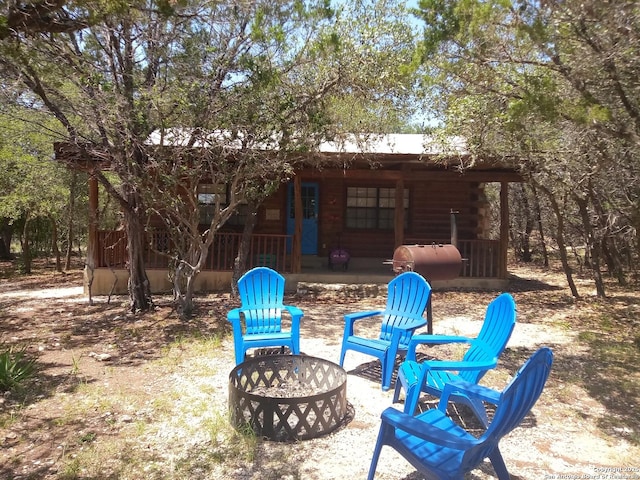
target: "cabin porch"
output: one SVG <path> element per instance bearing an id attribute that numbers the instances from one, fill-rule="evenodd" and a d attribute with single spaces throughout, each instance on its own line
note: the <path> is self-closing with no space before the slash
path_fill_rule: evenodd
<path id="1" fill-rule="evenodd" d="M 252 238 L 249 256 L 249 268 L 260 265 L 271 267 L 283 274 L 287 280 L 287 291 L 297 291 L 305 288 L 304 284 L 386 284 L 395 276 L 390 261 L 394 252 L 390 252 L 387 258 L 352 257 L 346 269 L 329 267 L 327 256 L 303 255 L 301 259 L 301 269 L 293 273 L 291 265 L 291 254 L 287 252 L 287 242 L 291 240 L 288 235 L 254 234 Z M 501 268 L 499 240 L 458 240 L 457 247 L 463 259 L 460 275 L 457 279 L 431 282 L 434 288 L 467 288 L 500 289 L 506 284 L 506 274 Z M 126 241 L 123 231 L 98 231 L 96 237 L 97 243 L 91 269 L 85 269 L 85 294 L 90 281 L 92 295 L 123 294 L 127 292 Z M 210 249 L 206 265 L 196 278 L 196 292 L 226 291 L 230 288 L 233 264 L 238 249 L 240 233 L 219 233 Z M 170 250 L 166 233 L 161 231 L 154 231 L 151 236 L 146 253 L 147 272 L 153 293 L 166 292 L 172 289 L 168 274 L 168 258 L 164 253 Z M 433 243 L 425 240 L 425 244 Z"/>

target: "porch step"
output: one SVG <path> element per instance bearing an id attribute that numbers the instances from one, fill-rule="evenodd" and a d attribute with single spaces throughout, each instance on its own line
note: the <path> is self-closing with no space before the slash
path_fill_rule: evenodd
<path id="1" fill-rule="evenodd" d="M 324 296 L 346 298 L 360 298 L 375 297 L 381 295 L 386 295 L 387 285 L 394 275 L 390 267 L 383 263 L 383 259 L 377 258 L 352 258 L 347 269 L 337 268 L 331 270 L 328 266 L 328 257 L 318 256 L 302 256 L 302 272 L 297 274 L 285 274 L 287 290 L 301 296 L 319 297 Z"/>
<path id="2" fill-rule="evenodd" d="M 297 282 L 296 295 L 302 297 L 311 297 L 316 298 L 320 297 L 343 298 L 372 298 L 387 294 L 387 283 L 377 284 L 356 284 L 334 283 L 323 283 Z"/>
<path id="3" fill-rule="evenodd" d="M 383 274 L 392 274 L 392 267 L 388 263 L 385 263 L 386 259 L 374 257 L 352 257 L 349 262 L 346 271 L 356 271 L 360 273 L 367 272 Z M 328 264 L 328 258 L 324 256 L 308 255 L 304 255 L 301 259 L 301 265 L 303 272 L 317 270 L 331 271 Z M 342 267 L 336 267 L 335 272 L 343 271 Z"/>

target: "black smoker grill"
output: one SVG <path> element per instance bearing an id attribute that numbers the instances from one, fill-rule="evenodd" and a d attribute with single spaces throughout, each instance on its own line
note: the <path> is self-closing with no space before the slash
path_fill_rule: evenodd
<path id="1" fill-rule="evenodd" d="M 438 280 L 449 280 L 457 278 L 460 274 L 462 266 L 462 260 L 461 255 L 457 248 L 451 244 L 434 244 L 430 245 L 404 245 L 400 246 L 395 250 L 392 262 L 394 274 L 399 274 L 408 271 L 413 271 L 420 274 L 430 282 Z M 433 334 L 431 298 L 427 305 L 428 334 Z"/>

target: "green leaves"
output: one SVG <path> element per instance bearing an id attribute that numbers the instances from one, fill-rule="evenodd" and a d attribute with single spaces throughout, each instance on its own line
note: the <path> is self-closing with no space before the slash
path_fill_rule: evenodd
<path id="1" fill-rule="evenodd" d="M 37 371 L 37 367 L 35 359 L 27 357 L 26 349 L 16 350 L 12 347 L 0 352 L 0 391 L 4 392 L 9 391 L 13 391 L 22 387 L 25 381 L 34 375 Z"/>
<path id="2" fill-rule="evenodd" d="M 440 47 L 442 43 L 453 40 L 461 29 L 459 14 L 457 10 L 458 1 L 442 0 L 420 0 L 418 4 L 420 6 L 414 12 L 423 19 L 425 24 L 424 34 L 425 58 L 435 53 Z"/>
<path id="3" fill-rule="evenodd" d="M 622 264 L 635 268 L 622 251 L 637 251 L 638 237 L 627 232 L 637 231 L 640 157 L 640 92 L 637 87 L 640 74 L 640 13 L 636 2 L 626 1 L 615 3 L 593 0 L 550 2 L 526 0 L 421 0 L 418 13 L 425 22 L 424 60 L 429 76 L 424 84 L 434 87 L 428 94 L 444 122 L 440 133 L 465 136 L 472 154 L 516 162 L 524 174 L 548 196 L 551 205 L 562 205 L 544 219 L 557 217 L 557 233 L 562 223 L 572 224 L 572 242 L 590 245 L 594 259 L 607 257 L 609 271 L 619 270 Z"/>
<path id="4" fill-rule="evenodd" d="M 64 181 L 66 175 L 64 167 L 51 163 L 52 149 L 52 137 L 44 133 L 47 127 L 55 127 L 46 116 L 34 114 L 25 109 L 12 108 L 4 115 L 0 114 L 0 130 L 2 134 L 0 142 L 0 217 L 16 220 L 24 215 L 35 216 L 45 216 L 60 211 L 66 200 Z"/>
<path id="5" fill-rule="evenodd" d="M 398 0 L 365 0 L 341 3 L 334 12 L 330 0 L 225 2 L 202 0 L 69 0 L 56 9 L 56 20 L 74 12 L 86 25 L 61 35 L 47 29 L 48 34 L 17 34 L 12 42 L 0 43 L 2 62 L 17 87 L 28 90 L 64 127 L 66 140 L 78 148 L 66 160 L 90 171 L 123 209 L 130 225 L 135 217 L 142 225 L 152 213 L 179 212 L 171 220 L 174 233 L 197 248 L 199 239 L 182 234 L 189 230 L 200 236 L 188 193 L 194 191 L 199 181 L 229 186 L 235 198 L 207 229 L 212 232 L 221 227 L 239 202 L 248 197 L 257 202 L 291 175 L 301 151 L 310 151 L 322 140 L 350 131 L 388 131 L 406 125 L 419 104 L 412 92 L 415 71 L 420 68 L 415 55 L 416 29 L 408 17 L 405 2 Z M 165 139 L 162 153 L 148 141 L 152 133 Z M 101 169 L 108 168 L 117 175 L 121 189 Z M 172 132 L 182 132 L 181 138 L 171 142 Z M 141 269 L 140 263 L 131 260 L 131 268 Z M 183 211 L 176 202 L 185 198 Z"/>

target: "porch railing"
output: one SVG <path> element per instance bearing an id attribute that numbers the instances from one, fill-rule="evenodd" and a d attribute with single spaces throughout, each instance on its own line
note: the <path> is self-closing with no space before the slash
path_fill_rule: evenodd
<path id="1" fill-rule="evenodd" d="M 464 240 L 458 239 L 457 246 L 463 260 L 460 277 L 483 278 L 500 278 L 500 241 L 480 239 L 474 240 Z M 416 240 L 417 239 L 405 238 L 405 244 L 421 244 L 444 243 L 449 243 L 451 242 Z"/>
<path id="2" fill-rule="evenodd" d="M 463 259 L 461 277 L 484 278 L 500 278 L 500 242 L 496 240 L 459 240 L 457 246 Z M 282 273 L 291 273 L 291 267 L 286 250 L 286 246 L 291 237 L 286 235 L 268 234 L 254 234 L 251 238 L 248 261 L 249 268 L 256 266 L 268 266 Z M 127 259 L 126 236 L 123 231 L 99 231 L 97 235 L 97 247 L 95 257 L 95 268 L 125 268 Z M 210 248 L 204 270 L 231 271 L 237 255 L 242 233 L 218 233 Z M 162 231 L 151 232 L 150 242 L 146 242 L 145 257 L 146 265 L 150 268 L 168 268 L 169 258 L 161 252 L 170 252 L 170 242 L 168 234 Z M 405 244 L 421 243 L 426 244 L 443 242 L 420 241 L 416 242 L 406 238 Z"/>
<path id="3" fill-rule="evenodd" d="M 498 278 L 501 276 L 500 271 L 500 240 L 462 240 L 458 239 L 457 246 L 463 260 L 462 277 L 485 278 Z"/>
<path id="4" fill-rule="evenodd" d="M 282 273 L 290 273 L 290 265 L 287 261 L 286 245 L 290 236 L 271 234 L 254 234 L 251 238 L 248 256 L 249 269 L 255 266 L 268 266 Z M 125 232 L 121 231 L 98 231 L 95 258 L 95 268 L 125 268 L 127 260 L 127 244 Z M 233 269 L 233 263 L 237 255 L 242 233 L 217 233 L 211 246 L 210 246 L 204 270 L 229 271 Z M 163 230 L 148 232 L 148 239 L 145 243 L 145 262 L 148 268 L 168 268 L 170 258 L 163 252 L 170 252 L 171 248 L 169 235 Z"/>

